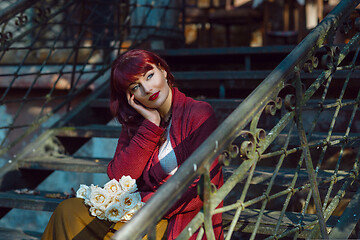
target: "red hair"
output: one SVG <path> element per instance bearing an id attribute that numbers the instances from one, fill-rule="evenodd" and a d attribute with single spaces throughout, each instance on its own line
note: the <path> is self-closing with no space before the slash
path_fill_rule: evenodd
<path id="1" fill-rule="evenodd" d="M 130 50 L 119 56 L 112 64 L 110 84 L 110 110 L 113 116 L 117 118 L 119 122 L 130 130 L 138 127 L 143 119 L 143 117 L 134 110 L 128 103 L 126 95 L 130 83 L 136 81 L 138 76 L 145 73 L 153 68 L 152 64 L 166 71 L 168 83 L 171 89 L 174 82 L 174 77 L 171 73 L 168 65 L 164 60 L 154 53 L 145 50 L 136 49 Z"/>

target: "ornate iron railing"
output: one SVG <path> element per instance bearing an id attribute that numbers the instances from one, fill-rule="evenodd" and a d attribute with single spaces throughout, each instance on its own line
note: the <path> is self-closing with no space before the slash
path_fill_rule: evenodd
<path id="1" fill-rule="evenodd" d="M 358 107 L 359 103 L 359 71 L 358 49 L 360 37 L 357 33 L 346 46 L 333 46 L 332 41 L 337 28 L 346 28 L 348 16 L 360 1 L 343 0 L 291 53 L 219 127 L 133 219 L 115 235 L 117 239 L 137 239 L 147 232 L 154 234 L 151 229 L 181 195 L 195 178 L 204 175 L 204 208 L 178 238 L 185 239 L 198 230 L 212 239 L 211 215 L 223 212 L 227 240 L 240 232 L 251 233 L 250 238 L 255 239 L 261 234 L 266 234 L 269 239 L 289 236 L 335 238 L 350 234 L 360 216 L 356 206 L 360 194 L 357 190 L 359 151 Z M 17 106 L 12 118 L 0 124 L 0 131 L 5 134 L 0 140 L 0 155 L 10 159 L 17 153 L 21 143 L 29 141 L 45 123 L 56 113 L 65 114 L 83 92 L 95 89 L 108 79 L 108 71 L 113 57 L 126 49 L 142 46 L 151 38 L 156 47 L 162 46 L 164 36 L 177 37 L 184 30 L 173 27 L 174 22 L 163 21 L 171 11 L 171 16 L 184 14 L 184 7 L 164 1 L 151 1 L 141 4 L 136 1 L 94 1 L 3 0 L 0 14 L 0 83 L 2 88 L 0 106 Z M 213 193 L 209 180 L 208 170 L 211 161 L 220 155 L 220 161 L 227 165 L 224 169 L 226 180 L 223 187 Z M 340 218 L 333 213 L 345 197 L 352 200 Z M 320 73 L 316 79 L 303 78 L 306 74 L 303 69 Z M 29 104 L 38 106 L 37 114 L 29 117 L 27 111 Z M 320 61 L 315 57 L 318 49 L 325 53 Z M 344 76 L 342 81 L 332 80 L 337 74 Z M 225 204 L 223 208 L 214 210 L 222 200 Z M 154 18 L 154 8 L 157 21 L 148 23 L 147 19 Z M 287 211 L 300 202 L 300 208 Z M 322 70 L 313 70 L 318 65 L 325 66 Z M 138 21 L 130 20 L 136 16 Z M 162 26 L 163 22 L 171 24 Z"/>
<path id="2" fill-rule="evenodd" d="M 91 91 L 108 79 L 109 69 L 112 61 L 120 52 L 146 44 L 150 40 L 164 39 L 164 37 L 182 39 L 183 33 L 178 24 L 176 16 L 182 12 L 181 4 L 172 0 L 159 1 L 109 0 L 100 1 L 94 0 L 85 1 L 67 0 L 54 1 L 42 0 L 5 0 L 0 3 L 1 7 L 0 16 L 0 86 L 3 90 L 0 96 L 0 105 L 4 110 L 13 108 L 17 104 L 16 111 L 7 121 L 0 124 L 0 155 L 5 159 L 11 159 L 23 147 L 22 143 L 27 142 L 38 133 L 39 127 L 56 113 L 63 114 L 67 112 L 82 93 Z M 28 114 L 29 106 L 37 106 L 36 114 Z"/>
<path id="3" fill-rule="evenodd" d="M 359 218 L 358 210 L 354 211 L 360 194 L 357 183 L 359 170 L 359 142 L 360 138 L 358 126 L 360 91 L 358 81 L 359 59 L 358 59 L 360 35 L 356 34 L 347 45 L 340 47 L 332 45 L 336 30 L 342 28 L 346 30 L 349 15 L 360 1 L 343 0 L 274 70 L 233 112 L 189 158 L 169 181 L 165 183 L 134 218 L 116 233 L 115 239 L 137 239 L 147 232 L 154 238 L 154 226 L 194 180 L 201 175 L 205 179 L 203 195 L 204 203 L 203 209 L 182 232 L 178 239 L 186 239 L 199 230 L 200 237 L 205 234 L 209 240 L 214 238 L 210 216 L 223 212 L 227 232 L 226 239 L 231 239 L 237 230 L 250 232 L 249 239 L 261 238 L 266 234 L 268 239 L 277 239 L 289 236 L 296 238 L 348 238 Z M 235 165 L 222 187 L 214 192 L 209 181 L 209 165 L 219 155 L 220 162 L 226 163 L 233 159 L 239 160 L 239 165 Z M 340 218 L 335 216 L 334 211 L 345 195 L 353 197 L 348 208 Z M 310 81 L 301 77 L 307 75 L 302 70 L 313 71 L 318 65 L 324 66 L 317 78 Z M 288 208 L 294 206 L 296 202 L 301 202 L 301 208 L 289 215 Z M 318 49 L 327 52 L 320 60 L 314 55 Z M 344 81 L 332 81 L 335 74 L 344 74 Z M 222 200 L 226 204 L 220 209 L 215 209 Z M 231 164 L 223 170 L 228 171 Z M 350 226 L 346 231 L 343 226 Z M 352 155 L 349 159 L 345 155 Z"/>

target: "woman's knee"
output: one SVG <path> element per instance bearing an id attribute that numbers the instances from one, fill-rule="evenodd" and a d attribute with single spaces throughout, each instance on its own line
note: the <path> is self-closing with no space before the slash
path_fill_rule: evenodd
<path id="1" fill-rule="evenodd" d="M 59 215 L 63 218 L 67 218 L 67 217 L 71 218 L 75 218 L 79 216 L 87 216 L 87 214 L 90 218 L 88 207 L 85 204 L 83 200 L 84 199 L 76 198 L 71 198 L 63 201 L 58 205 L 54 212 L 54 214 Z"/>

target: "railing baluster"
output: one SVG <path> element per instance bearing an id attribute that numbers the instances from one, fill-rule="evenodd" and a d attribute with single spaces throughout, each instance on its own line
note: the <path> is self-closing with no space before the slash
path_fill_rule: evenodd
<path id="1" fill-rule="evenodd" d="M 203 173 L 204 182 L 203 180 L 204 188 L 204 195 L 203 193 L 204 199 L 204 208 L 203 206 L 204 212 L 204 224 L 205 232 L 207 239 L 211 240 L 215 240 L 215 237 L 212 224 L 212 216 L 213 208 L 211 204 L 212 187 L 210 175 L 210 168 L 209 164 L 206 168 L 204 175 Z"/>
<path id="2" fill-rule="evenodd" d="M 309 149 L 305 132 L 303 128 L 302 118 L 301 101 L 302 93 L 302 89 L 300 77 L 300 73 L 296 71 L 296 99 L 297 97 L 296 106 L 296 121 L 303 150 L 302 154 L 305 160 L 306 166 L 309 176 L 310 183 L 316 209 L 316 213 L 318 217 L 319 224 L 321 235 L 323 239 L 328 239 L 328 235 L 326 230 L 326 226 L 321 206 L 321 202 L 320 195 L 316 178 Z"/>

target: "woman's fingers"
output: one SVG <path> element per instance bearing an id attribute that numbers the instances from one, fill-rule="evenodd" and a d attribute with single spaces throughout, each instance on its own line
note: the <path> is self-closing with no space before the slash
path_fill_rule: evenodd
<path id="1" fill-rule="evenodd" d="M 159 112 L 155 109 L 151 109 L 147 108 L 142 105 L 137 103 L 135 100 L 135 96 L 129 92 L 127 92 L 126 95 L 128 100 L 128 104 L 133 108 L 146 119 L 150 120 L 150 121 L 159 126 L 161 119 Z"/>
<path id="2" fill-rule="evenodd" d="M 146 109 L 141 105 L 137 104 L 135 101 L 135 96 L 133 94 L 127 93 L 128 103 L 128 104 L 141 114 L 143 113 L 139 112 Z"/>
<path id="3" fill-rule="evenodd" d="M 127 90 L 126 94 L 129 105 L 132 106 L 132 102 L 135 102 L 133 100 L 133 96 L 135 95 L 133 95 L 128 91 Z"/>

